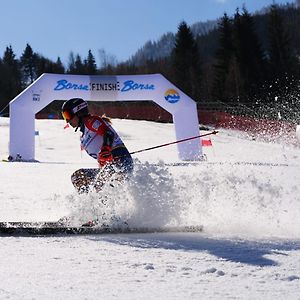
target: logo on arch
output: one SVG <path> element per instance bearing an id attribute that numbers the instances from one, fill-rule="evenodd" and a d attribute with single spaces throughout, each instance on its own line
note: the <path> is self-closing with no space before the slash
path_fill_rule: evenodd
<path id="1" fill-rule="evenodd" d="M 180 100 L 180 96 L 178 92 L 174 89 L 169 89 L 165 92 L 164 96 L 165 100 L 172 104 L 176 103 Z"/>

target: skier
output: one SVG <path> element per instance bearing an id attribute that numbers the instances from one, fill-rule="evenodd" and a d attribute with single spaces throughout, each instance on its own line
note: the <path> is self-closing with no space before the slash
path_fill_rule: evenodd
<path id="1" fill-rule="evenodd" d="M 117 180 L 120 181 L 124 180 L 133 170 L 133 162 L 132 157 L 119 136 L 112 126 L 110 119 L 104 116 L 101 117 L 92 115 L 89 112 L 87 102 L 80 98 L 72 98 L 64 103 L 62 107 L 62 115 L 66 122 L 75 128 L 75 132 L 79 129 L 82 133 L 80 140 L 81 140 L 81 147 L 92 157 L 98 160 L 99 168 L 93 169 L 80 169 L 74 172 L 71 177 L 72 183 L 79 193 L 89 192 L 92 187 L 97 191 L 100 191 L 105 183 L 113 177 Z"/>

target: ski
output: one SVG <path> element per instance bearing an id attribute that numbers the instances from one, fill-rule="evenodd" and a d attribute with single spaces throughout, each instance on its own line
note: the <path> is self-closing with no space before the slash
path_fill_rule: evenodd
<path id="1" fill-rule="evenodd" d="M 107 225 L 100 225 L 88 227 L 89 226 L 67 226 L 62 224 L 58 222 L 0 222 L 0 235 L 20 236 L 33 235 L 88 235 L 92 234 L 96 235 L 103 234 L 121 234 L 144 233 L 184 232 L 199 232 L 203 231 L 203 226 L 189 226 L 159 227 L 155 228 L 149 227 L 137 227 L 133 228 L 124 226 L 120 227 L 111 227 Z"/>

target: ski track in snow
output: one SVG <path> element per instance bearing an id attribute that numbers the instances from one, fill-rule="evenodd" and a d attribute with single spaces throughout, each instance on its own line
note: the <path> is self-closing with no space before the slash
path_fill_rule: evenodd
<path id="1" fill-rule="evenodd" d="M 204 233 L 172 233 L 35 237 L 0 237 L 1 245 L 0 299 L 142 299 L 300 299 L 300 233 L 299 148 L 279 142 L 269 143 L 251 138 L 240 132 L 224 130 L 212 138 L 214 147 L 204 148 L 208 161 L 198 163 L 178 162 L 175 147 L 171 146 L 137 155 L 135 171 L 131 179 L 123 185 L 113 188 L 107 187 L 103 194 L 76 195 L 70 183 L 70 176 L 74 170 L 83 167 L 95 167 L 95 162 L 79 150 L 78 136 L 71 129 L 63 130 L 63 121 L 36 120 L 36 126 L 40 133 L 36 140 L 36 155 L 40 163 L 1 163 L 0 213 L 1 221 L 53 221 L 67 214 L 76 225 L 91 218 L 105 216 L 118 216 L 118 220 L 126 220 L 131 226 L 204 225 Z M 140 121 L 112 120 L 131 151 L 167 142 L 174 140 L 173 125 Z M 2 159 L 7 156 L 8 131 L 8 120 L 0 117 L 0 147 Z M 103 205 L 99 199 L 105 199 L 107 203 Z"/>

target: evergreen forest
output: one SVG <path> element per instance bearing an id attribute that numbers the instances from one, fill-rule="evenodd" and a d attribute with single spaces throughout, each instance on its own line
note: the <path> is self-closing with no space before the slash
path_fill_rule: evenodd
<path id="1" fill-rule="evenodd" d="M 84 58 L 78 54 L 70 53 L 68 64 L 64 65 L 59 57 L 53 61 L 34 51 L 28 43 L 21 56 L 17 58 L 12 47 L 8 44 L 0 60 L 0 115 L 8 115 L 10 101 L 43 73 L 104 75 L 141 74 L 161 73 L 163 75 L 196 101 L 199 109 L 227 111 L 240 115 L 250 115 L 263 118 L 282 119 L 299 123 L 300 115 L 300 7 L 290 4 L 280 6 L 273 4 L 264 13 L 256 14 L 250 14 L 245 7 L 237 8 L 233 16 L 229 16 L 225 13 L 218 21 L 217 26 L 206 33 L 195 35 L 185 21 L 181 22 L 178 26 L 174 44 L 169 54 L 162 57 L 144 59 L 143 63 L 138 64 L 131 60 L 115 64 L 108 61 L 100 68 L 97 67 L 94 55 L 90 49 Z"/>

